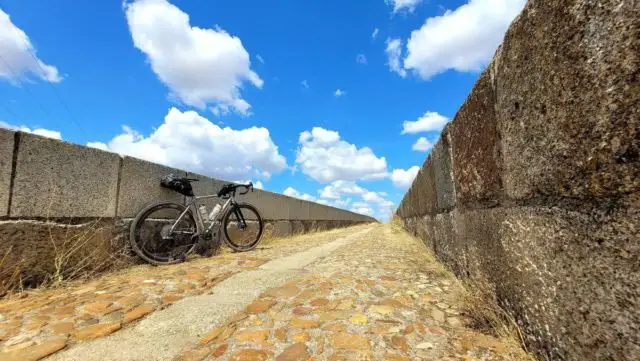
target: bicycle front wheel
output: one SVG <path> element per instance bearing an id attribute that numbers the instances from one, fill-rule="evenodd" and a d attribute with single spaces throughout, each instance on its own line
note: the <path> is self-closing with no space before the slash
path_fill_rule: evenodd
<path id="1" fill-rule="evenodd" d="M 198 230 L 191 209 L 185 212 L 186 207 L 181 204 L 166 202 L 149 205 L 138 214 L 131 225 L 130 236 L 130 244 L 135 253 L 147 262 L 158 265 L 172 264 L 182 262 L 188 253 L 192 251 L 198 241 Z"/>
<path id="2" fill-rule="evenodd" d="M 254 249 L 258 244 L 261 239 L 263 228 L 263 221 L 257 209 L 252 205 L 244 203 L 237 203 L 231 207 L 226 214 L 222 223 L 226 240 L 229 247 L 236 251 L 242 252 Z"/>

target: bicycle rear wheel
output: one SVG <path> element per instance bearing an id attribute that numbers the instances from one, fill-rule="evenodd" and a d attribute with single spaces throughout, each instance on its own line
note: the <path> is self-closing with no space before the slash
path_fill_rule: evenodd
<path id="1" fill-rule="evenodd" d="M 150 205 L 141 211 L 133 221 L 130 231 L 130 244 L 135 253 L 147 262 L 158 265 L 174 264 L 184 261 L 187 253 L 192 251 L 198 240 L 198 230 L 191 210 L 187 210 L 186 214 L 180 218 L 186 207 L 176 203 L 163 202 Z"/>
<path id="2" fill-rule="evenodd" d="M 241 252 L 252 250 L 256 247 L 261 239 L 263 228 L 263 221 L 257 209 L 252 205 L 244 203 L 237 203 L 231 207 L 225 216 L 222 225 L 227 245 L 234 250 Z"/>

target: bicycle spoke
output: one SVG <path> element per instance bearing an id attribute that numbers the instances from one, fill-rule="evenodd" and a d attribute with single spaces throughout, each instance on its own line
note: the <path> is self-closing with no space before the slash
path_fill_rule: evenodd
<path id="1" fill-rule="evenodd" d="M 165 203 L 153 208 L 148 209 L 146 213 L 136 218 L 136 226 L 133 235 L 135 244 L 134 249 L 141 257 L 150 262 L 160 264 L 166 264 L 178 262 L 185 259 L 185 254 L 191 250 L 195 245 L 194 237 L 197 233 L 197 229 L 193 218 L 188 212 L 188 217 L 181 217 L 184 210 L 183 206 L 169 203 Z"/>
<path id="2" fill-rule="evenodd" d="M 263 224 L 261 219 L 256 209 L 252 206 L 245 204 L 239 204 L 232 209 L 225 218 L 223 226 L 225 235 L 228 243 L 231 248 L 237 251 L 246 251 L 255 248 L 261 237 Z"/>

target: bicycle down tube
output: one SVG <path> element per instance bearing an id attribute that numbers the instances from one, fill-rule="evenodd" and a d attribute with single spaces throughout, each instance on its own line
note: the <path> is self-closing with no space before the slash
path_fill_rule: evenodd
<path id="1" fill-rule="evenodd" d="M 187 213 L 191 208 L 194 215 L 203 230 L 205 229 L 205 221 L 202 217 L 198 211 L 198 202 L 203 199 L 212 198 L 218 198 L 218 195 L 209 195 L 207 196 L 195 197 L 178 218 L 171 227 L 170 232 L 175 232 L 176 225 L 180 223 L 183 218 Z M 215 223 L 214 221 L 219 219 L 222 214 L 226 211 L 232 200 L 230 197 L 224 204 L 214 220 L 212 220 L 208 228 L 206 228 L 206 231 L 211 231 Z"/>

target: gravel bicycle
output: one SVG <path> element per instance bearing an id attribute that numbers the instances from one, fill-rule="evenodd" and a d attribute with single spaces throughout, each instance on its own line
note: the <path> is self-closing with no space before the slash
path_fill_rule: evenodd
<path id="1" fill-rule="evenodd" d="M 180 178 L 171 174 L 161 178 L 161 186 L 191 198 L 186 206 L 178 203 L 165 201 L 151 204 L 140 211 L 134 219 L 130 229 L 130 244 L 136 254 L 149 263 L 159 265 L 173 264 L 185 261 L 187 256 L 194 251 L 208 256 L 219 247 L 221 234 L 223 234 L 224 243 L 234 251 L 244 252 L 254 249 L 261 240 L 263 229 L 263 221 L 257 209 L 252 204 L 235 202 L 236 190 L 241 196 L 253 190 L 253 184 L 226 184 L 215 194 L 195 197 L 191 183 L 199 180 L 191 178 Z M 222 205 L 218 203 L 209 212 L 202 200 L 217 198 L 224 200 Z"/>

